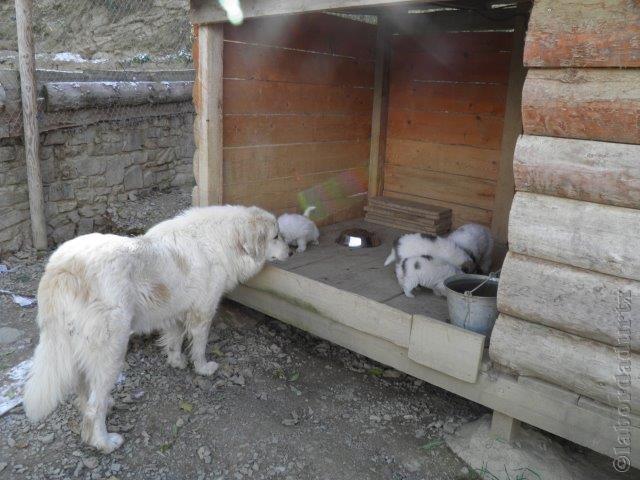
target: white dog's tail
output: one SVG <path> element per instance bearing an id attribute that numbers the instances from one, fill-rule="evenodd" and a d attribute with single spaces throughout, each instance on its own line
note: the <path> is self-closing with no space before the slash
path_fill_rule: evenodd
<path id="1" fill-rule="evenodd" d="M 316 207 L 315 206 L 311 206 L 306 208 L 303 214 L 303 216 L 309 218 L 310 213 L 316 209 Z"/>
<path id="2" fill-rule="evenodd" d="M 384 266 L 386 266 L 390 264 L 396 260 L 396 258 L 395 249 L 392 249 L 391 252 L 385 261 Z"/>
<path id="3" fill-rule="evenodd" d="M 54 410 L 58 404 L 69 392 L 76 382 L 75 365 L 69 345 L 63 345 L 64 340 L 60 338 L 51 338 L 51 334 L 56 335 L 56 332 L 43 332 L 35 352 L 29 378 L 25 386 L 23 402 L 27 417 L 34 422 L 41 420 Z"/>
<path id="4" fill-rule="evenodd" d="M 33 358 L 33 363 L 25 386 L 23 402 L 26 415 L 31 421 L 36 422 L 47 416 L 70 391 L 77 384 L 78 370 L 74 356 L 69 333 L 64 323 L 65 308 L 63 302 L 76 300 L 70 297 L 69 292 L 78 291 L 77 279 L 66 272 L 55 273 L 45 272 L 40 287 L 38 295 L 39 304 L 38 321 L 40 328 L 40 339 Z"/>

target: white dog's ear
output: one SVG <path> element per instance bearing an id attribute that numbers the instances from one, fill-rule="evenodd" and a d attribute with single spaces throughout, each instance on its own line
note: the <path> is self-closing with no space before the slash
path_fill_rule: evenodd
<path id="1" fill-rule="evenodd" d="M 242 251 L 257 261 L 264 259 L 267 247 L 269 226 L 265 219 L 257 217 L 253 217 L 249 221 L 244 230 L 241 241 Z"/>

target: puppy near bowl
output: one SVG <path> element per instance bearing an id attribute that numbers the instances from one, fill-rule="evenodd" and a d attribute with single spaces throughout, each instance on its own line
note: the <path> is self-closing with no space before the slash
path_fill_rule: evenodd
<path id="1" fill-rule="evenodd" d="M 278 217 L 278 225 L 280 233 L 285 241 L 288 245 L 297 247 L 297 252 L 301 253 L 306 250 L 307 244 L 311 243 L 317 245 L 319 239 L 320 233 L 316 225 L 309 217 L 311 212 L 317 208 L 315 206 L 311 206 L 305 209 L 303 215 L 287 213 L 283 214 Z"/>

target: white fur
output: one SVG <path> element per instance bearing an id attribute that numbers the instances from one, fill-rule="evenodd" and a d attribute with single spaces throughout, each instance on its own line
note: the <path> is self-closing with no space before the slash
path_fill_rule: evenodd
<path id="1" fill-rule="evenodd" d="M 79 406 L 83 415 L 81 434 L 83 440 L 104 452 L 111 452 L 124 442 L 120 434 L 107 432 L 105 422 L 111 391 L 123 364 L 130 334 L 161 330 L 162 344 L 170 365 L 183 369 L 188 363 L 181 350 L 185 336 L 191 340 L 190 355 L 196 373 L 211 376 L 219 365 L 204 358 L 210 325 L 221 296 L 258 272 L 267 260 L 288 258 L 288 247 L 278 234 L 276 218 L 258 207 L 214 206 L 188 210 L 175 218 L 158 224 L 141 237 L 131 238 L 95 233 L 78 237 L 63 244 L 51 255 L 38 289 L 40 340 L 35 352 L 33 365 L 25 387 L 24 406 L 28 418 L 35 422 L 47 416 L 67 394 L 77 389 Z"/>
<path id="2" fill-rule="evenodd" d="M 405 258 L 396 263 L 396 275 L 399 283 L 407 297 L 414 297 L 411 291 L 419 285 L 433 290 L 436 295 L 445 296 L 445 290 L 444 281 L 449 277 L 463 272 L 461 269 L 441 259 L 432 257 L 428 255 Z"/>
<path id="3" fill-rule="evenodd" d="M 494 242 L 489 228 L 475 223 L 469 223 L 460 227 L 450 234 L 448 238 L 455 242 L 459 246 L 472 254 L 481 273 L 488 274 L 491 267 Z"/>
<path id="4" fill-rule="evenodd" d="M 383 265 L 387 266 L 394 261 L 399 262 L 405 258 L 414 257 L 418 257 L 422 255 L 428 255 L 435 258 L 439 258 L 460 268 L 467 273 L 471 273 L 476 269 L 473 261 L 467 253 L 448 237 L 437 236 L 437 237 L 424 234 L 416 233 L 403 235 L 396 240 L 390 254 Z"/>
<path id="5" fill-rule="evenodd" d="M 320 234 L 318 229 L 314 222 L 309 219 L 309 215 L 311 211 L 315 210 L 315 206 L 311 206 L 306 209 L 303 215 L 286 213 L 281 215 L 278 219 L 278 224 L 281 234 L 288 245 L 297 245 L 297 252 L 304 252 L 308 243 L 318 244 L 318 240 Z"/>

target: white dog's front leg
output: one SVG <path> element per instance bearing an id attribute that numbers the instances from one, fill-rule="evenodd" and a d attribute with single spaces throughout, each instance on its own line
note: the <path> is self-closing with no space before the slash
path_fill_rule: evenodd
<path id="1" fill-rule="evenodd" d="M 213 315 L 209 315 L 191 312 L 187 327 L 188 332 L 191 338 L 191 345 L 190 352 L 195 372 L 201 375 L 209 376 L 216 372 L 219 366 L 215 361 L 206 362 L 205 354 L 209 331 Z"/>
<path id="2" fill-rule="evenodd" d="M 166 355 L 168 364 L 174 368 L 183 369 L 187 366 L 187 361 L 186 357 L 182 352 L 182 345 L 185 333 L 185 329 L 182 323 L 177 323 L 168 327 L 162 332 L 162 336 L 159 343 L 162 345 Z"/>

